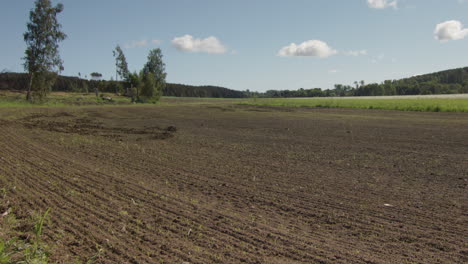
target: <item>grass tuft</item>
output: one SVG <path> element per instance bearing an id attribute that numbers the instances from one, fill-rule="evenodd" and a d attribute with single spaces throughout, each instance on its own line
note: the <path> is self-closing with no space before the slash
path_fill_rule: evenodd
<path id="1" fill-rule="evenodd" d="M 21 239 L 17 236 L 7 239 L 4 237 L 0 237 L 0 264 L 11 264 L 15 263 L 30 264 L 49 264 L 49 254 L 48 246 L 42 241 L 42 237 L 44 224 L 48 216 L 50 209 L 47 209 L 46 212 L 38 217 L 34 226 L 34 239 L 31 241 L 27 239 Z M 14 216 L 12 213 L 9 218 Z M 7 225 L 2 227 L 8 227 Z"/>

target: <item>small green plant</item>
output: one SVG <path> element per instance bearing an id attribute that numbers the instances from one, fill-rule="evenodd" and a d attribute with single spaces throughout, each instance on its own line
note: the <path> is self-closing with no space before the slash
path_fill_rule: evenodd
<path id="1" fill-rule="evenodd" d="M 24 256 L 25 258 L 25 263 L 46 264 L 48 263 L 49 253 L 48 253 L 46 245 L 43 244 L 41 238 L 43 231 L 44 222 L 48 219 L 48 215 L 50 211 L 49 207 L 43 215 L 39 215 L 36 222 L 34 226 L 34 230 L 35 238 L 32 245 L 28 247 L 26 247 Z"/>
<path id="2" fill-rule="evenodd" d="M 104 255 L 104 251 L 103 247 L 98 244 L 96 244 L 96 247 L 97 253 L 93 256 L 87 260 L 86 264 L 91 264 L 95 263 L 96 260 L 100 258 L 100 257 Z"/>
<path id="3" fill-rule="evenodd" d="M 17 237 L 14 237 L 10 239 L 0 238 L 0 264 L 11 264 L 15 263 L 20 264 L 49 264 L 49 254 L 47 245 L 44 244 L 41 238 L 45 221 L 47 220 L 50 209 L 47 209 L 46 212 L 38 217 L 34 226 L 33 233 L 34 231 L 34 239 L 32 243 L 26 240 L 22 240 Z"/>
<path id="4" fill-rule="evenodd" d="M 0 264 L 7 264 L 12 263 L 11 260 L 11 256 L 12 256 L 14 252 L 12 249 L 13 246 L 16 240 L 17 239 L 13 239 L 6 241 L 5 241 L 2 239 L 0 239 Z"/>

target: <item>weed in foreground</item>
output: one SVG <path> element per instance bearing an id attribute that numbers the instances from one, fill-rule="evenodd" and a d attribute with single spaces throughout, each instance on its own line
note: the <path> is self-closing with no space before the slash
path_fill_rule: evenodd
<path id="1" fill-rule="evenodd" d="M 27 239 L 21 239 L 18 237 L 14 237 L 10 239 L 0 238 L 0 264 L 49 264 L 49 256 L 50 254 L 47 245 L 43 242 L 41 237 L 43 233 L 43 227 L 46 220 L 48 216 L 50 209 L 47 209 L 46 212 L 38 217 L 34 226 L 34 239 L 31 241 Z"/>

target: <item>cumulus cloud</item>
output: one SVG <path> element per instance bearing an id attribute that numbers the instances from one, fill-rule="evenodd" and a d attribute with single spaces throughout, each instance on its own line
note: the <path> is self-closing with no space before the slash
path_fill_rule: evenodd
<path id="1" fill-rule="evenodd" d="M 332 48 L 326 43 L 322 41 L 318 40 L 309 40 L 297 45 L 294 42 L 289 45 L 284 47 L 279 51 L 277 55 L 282 57 L 305 56 L 324 58 L 334 55 L 338 52 Z"/>
<path id="2" fill-rule="evenodd" d="M 357 56 L 366 55 L 368 54 L 367 50 L 354 50 L 349 51 L 345 51 L 342 53 L 348 56 Z"/>
<path id="3" fill-rule="evenodd" d="M 197 52 L 213 54 L 222 54 L 227 52 L 228 50 L 216 37 L 212 36 L 208 37 L 204 39 L 195 38 L 190 35 L 185 35 L 181 37 L 177 37 L 172 40 L 172 45 L 180 51 L 189 52 Z"/>
<path id="4" fill-rule="evenodd" d="M 133 41 L 124 45 L 124 48 L 128 49 L 140 47 L 144 47 L 148 45 L 148 41 L 146 40 L 142 40 L 138 41 Z"/>
<path id="5" fill-rule="evenodd" d="M 150 42 L 155 45 L 158 45 L 162 42 L 160 40 L 154 39 Z"/>
<path id="6" fill-rule="evenodd" d="M 436 25 L 436 27 L 434 31 L 435 39 L 440 40 L 438 41 L 445 42 L 451 40 L 457 40 L 464 39 L 468 34 L 468 28 L 463 28 L 462 22 L 454 20 L 450 20 Z"/>
<path id="7" fill-rule="evenodd" d="M 397 0 L 392 1 L 386 0 L 367 0 L 368 5 L 370 8 L 377 9 L 384 9 L 390 7 L 397 8 Z"/>

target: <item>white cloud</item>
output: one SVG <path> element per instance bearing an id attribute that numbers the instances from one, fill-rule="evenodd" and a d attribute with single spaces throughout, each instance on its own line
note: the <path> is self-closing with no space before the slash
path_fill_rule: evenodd
<path id="1" fill-rule="evenodd" d="M 334 55 L 338 52 L 333 49 L 326 43 L 322 41 L 318 40 L 309 40 L 297 45 L 294 43 L 292 43 L 288 46 L 283 47 L 278 53 L 277 55 L 282 57 L 305 56 L 324 58 Z"/>
<path id="2" fill-rule="evenodd" d="M 142 40 L 138 41 L 133 41 L 124 45 L 124 48 L 128 49 L 140 47 L 144 47 L 148 45 L 148 41 L 146 40 Z"/>
<path id="3" fill-rule="evenodd" d="M 373 64 L 377 64 L 380 60 L 381 61 L 385 59 L 385 54 L 380 54 L 377 56 L 372 58 L 371 61 Z"/>
<path id="4" fill-rule="evenodd" d="M 172 45 L 177 49 L 181 51 L 190 52 L 198 52 L 214 54 L 222 54 L 227 52 L 228 50 L 216 37 L 212 36 L 208 37 L 204 39 L 197 39 L 190 35 L 185 35 L 181 37 L 177 37 L 172 40 Z"/>
<path id="5" fill-rule="evenodd" d="M 158 45 L 162 42 L 160 40 L 154 39 L 150 41 L 149 41 L 145 39 L 136 41 L 135 40 L 128 43 L 124 45 L 124 48 L 127 49 L 137 48 L 144 47 L 148 46 L 150 44 L 154 45 Z"/>
<path id="6" fill-rule="evenodd" d="M 438 41 L 445 42 L 451 40 L 459 40 L 465 38 L 468 34 L 468 28 L 463 28 L 462 22 L 454 20 L 450 20 L 436 25 L 436 27 L 434 31 L 435 39 L 440 40 Z"/>
<path id="7" fill-rule="evenodd" d="M 393 7 L 395 10 L 397 7 L 397 0 L 392 1 L 386 0 L 367 0 L 367 3 L 370 8 L 379 9 L 384 9 L 389 7 Z"/>
<path id="8" fill-rule="evenodd" d="M 346 51 L 342 53 L 346 55 L 349 56 L 357 56 L 366 55 L 368 54 L 367 50 L 354 50 L 349 51 Z"/>
<path id="9" fill-rule="evenodd" d="M 336 69 L 332 69 L 328 71 L 331 75 L 332 74 L 339 73 L 340 71 Z"/>

